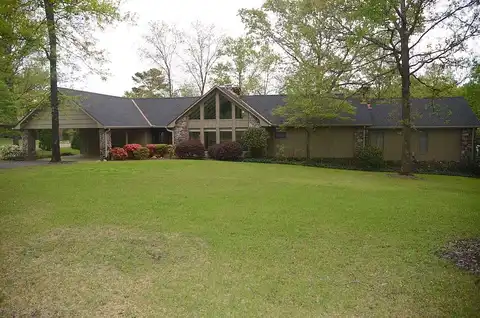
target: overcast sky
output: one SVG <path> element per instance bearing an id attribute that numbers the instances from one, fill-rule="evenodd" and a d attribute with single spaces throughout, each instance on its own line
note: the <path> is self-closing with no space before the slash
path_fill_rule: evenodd
<path id="1" fill-rule="evenodd" d="M 175 24 L 182 28 L 187 29 L 191 23 L 197 20 L 207 24 L 215 24 L 217 28 L 227 35 L 232 36 L 238 36 L 244 34 L 244 28 L 237 14 L 239 9 L 246 8 L 260 7 L 264 1 L 259 0 L 137 0 L 130 0 L 122 6 L 122 11 L 128 11 L 136 14 L 136 25 L 121 25 L 114 29 L 110 29 L 98 34 L 99 46 L 107 51 L 110 63 L 105 66 L 111 74 L 106 81 L 102 81 L 98 76 L 92 75 L 74 83 L 68 83 L 69 87 L 95 92 L 121 96 L 125 91 L 130 89 L 133 85 L 131 78 L 135 72 L 147 70 L 151 65 L 140 58 L 138 50 L 142 43 L 142 35 L 148 31 L 148 22 L 154 20 L 162 21 Z"/>

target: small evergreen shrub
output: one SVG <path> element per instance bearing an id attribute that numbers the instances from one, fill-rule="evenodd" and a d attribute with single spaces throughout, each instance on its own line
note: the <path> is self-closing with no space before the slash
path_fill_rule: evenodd
<path id="1" fill-rule="evenodd" d="M 357 163 L 361 168 L 372 169 L 376 169 L 384 167 L 385 163 L 382 150 L 377 147 L 371 146 L 366 146 L 361 149 L 356 153 L 356 157 Z"/>
<path id="2" fill-rule="evenodd" d="M 241 141 L 243 145 L 249 149 L 251 157 L 255 158 L 259 158 L 264 156 L 265 149 L 266 149 L 269 136 L 268 132 L 263 128 L 258 128 L 254 127 L 248 129 L 243 133 Z"/>
<path id="3" fill-rule="evenodd" d="M 0 146 L 0 159 L 5 160 L 18 160 L 23 159 L 24 155 L 20 146 L 11 144 L 13 145 L 6 145 Z"/>
<path id="4" fill-rule="evenodd" d="M 117 147 L 110 149 L 111 158 L 114 160 L 125 160 L 128 158 L 128 154 L 126 150 L 122 148 Z"/>
<path id="5" fill-rule="evenodd" d="M 236 161 L 242 158 L 243 150 L 241 144 L 237 142 L 229 141 L 231 142 L 225 142 L 221 144 L 213 146 L 209 148 L 209 157 L 216 160 L 229 161 Z M 212 155 L 210 155 L 210 148 L 214 148 L 211 151 Z"/>
<path id="6" fill-rule="evenodd" d="M 203 144 L 198 140 L 188 140 L 186 141 L 180 142 L 175 148 L 175 154 L 178 158 L 183 159 L 203 159 L 205 156 L 205 149 Z"/>
<path id="7" fill-rule="evenodd" d="M 74 131 L 72 136 L 71 143 L 71 148 L 74 149 L 80 150 L 80 145 L 81 147 L 80 140 L 80 135 L 78 131 Z"/>
<path id="8" fill-rule="evenodd" d="M 122 148 L 127 152 L 129 160 L 134 158 L 133 153 L 135 151 L 142 147 L 142 145 L 138 144 L 127 144 Z"/>
<path id="9" fill-rule="evenodd" d="M 52 131 L 50 130 L 40 130 L 39 133 L 39 148 L 45 151 L 51 151 L 52 149 Z"/>
<path id="10" fill-rule="evenodd" d="M 133 158 L 136 160 L 146 160 L 150 158 L 150 152 L 148 148 L 146 147 L 141 147 L 136 150 L 133 151 Z"/>
<path id="11" fill-rule="evenodd" d="M 215 144 L 211 145 L 208 149 L 207 154 L 208 154 L 208 158 L 213 159 L 215 159 L 215 153 L 217 149 L 220 145 L 221 144 Z"/>

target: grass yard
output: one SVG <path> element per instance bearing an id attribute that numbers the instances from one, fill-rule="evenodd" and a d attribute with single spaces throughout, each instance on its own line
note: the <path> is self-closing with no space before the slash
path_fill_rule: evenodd
<path id="1" fill-rule="evenodd" d="M 168 161 L 91 163 L 23 168 L 0 171 L 0 288 L 0 315 L 111 317 L 178 316 L 280 316 L 447 317 L 477 316 L 480 311 L 480 286 L 474 277 L 433 254 L 448 241 L 460 238 L 480 236 L 480 180 L 440 176 L 422 176 L 423 180 L 409 180 L 390 177 L 383 173 L 331 170 L 295 166 L 174 160 Z"/>

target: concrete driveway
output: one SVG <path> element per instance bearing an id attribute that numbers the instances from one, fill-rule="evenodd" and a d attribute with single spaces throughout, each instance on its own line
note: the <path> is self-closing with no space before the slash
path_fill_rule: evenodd
<path id="1" fill-rule="evenodd" d="M 39 166 L 46 165 L 50 164 L 50 158 L 46 158 L 33 161 L 6 161 L 0 160 L 0 169 L 7 169 L 24 167 L 35 166 Z M 67 164 L 79 162 L 94 161 L 98 161 L 98 158 L 86 157 L 79 155 L 75 155 L 73 156 L 66 156 L 62 157 L 62 163 Z"/>

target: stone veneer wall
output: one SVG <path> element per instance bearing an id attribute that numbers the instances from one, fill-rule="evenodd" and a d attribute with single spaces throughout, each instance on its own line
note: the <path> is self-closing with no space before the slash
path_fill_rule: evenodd
<path id="1" fill-rule="evenodd" d="M 36 158 L 36 144 L 35 131 L 33 130 L 23 130 L 22 133 L 22 151 L 24 155 L 27 160 L 35 160 Z"/>
<path id="2" fill-rule="evenodd" d="M 368 144 L 368 130 L 363 127 L 359 127 L 361 128 L 357 128 L 354 133 L 354 141 L 355 153 L 364 148 L 364 146 Z"/>
<path id="3" fill-rule="evenodd" d="M 467 161 L 472 159 L 473 151 L 472 145 L 472 141 L 474 137 L 474 130 L 470 128 L 471 129 L 463 129 L 461 133 L 461 160 L 463 161 Z"/>
<path id="4" fill-rule="evenodd" d="M 100 155 L 100 159 L 102 160 L 108 158 L 109 156 L 110 151 L 112 147 L 111 132 L 110 130 L 106 129 L 99 129 L 99 139 Z M 105 147 L 105 143 L 106 145 L 106 150 Z"/>
<path id="5" fill-rule="evenodd" d="M 174 144 L 177 144 L 181 142 L 189 139 L 188 122 L 188 116 L 181 117 L 183 118 L 178 119 L 175 125 L 174 132 Z"/>
<path id="6" fill-rule="evenodd" d="M 248 121 L 248 126 L 251 127 L 258 127 L 256 128 L 260 127 L 260 123 L 259 119 L 258 119 L 254 116 L 251 114 L 249 114 L 248 117 L 249 123 Z"/>

